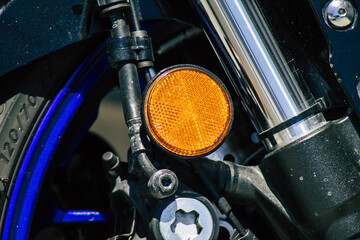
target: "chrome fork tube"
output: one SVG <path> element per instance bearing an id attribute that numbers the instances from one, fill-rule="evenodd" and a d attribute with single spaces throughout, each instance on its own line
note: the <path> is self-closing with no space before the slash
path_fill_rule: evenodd
<path id="1" fill-rule="evenodd" d="M 259 133 L 269 130 L 304 112 L 315 104 L 315 100 L 306 86 L 299 81 L 290 69 L 266 24 L 256 6 L 249 7 L 247 3 L 253 1 L 241 0 L 198 0 L 197 3 L 200 10 L 207 23 L 211 28 L 218 45 L 227 55 L 227 63 L 240 83 L 243 102 L 256 128 Z M 285 145 L 311 132 L 324 124 L 326 119 L 319 113 L 300 120 L 296 123 L 264 139 L 264 143 L 270 151 Z"/>

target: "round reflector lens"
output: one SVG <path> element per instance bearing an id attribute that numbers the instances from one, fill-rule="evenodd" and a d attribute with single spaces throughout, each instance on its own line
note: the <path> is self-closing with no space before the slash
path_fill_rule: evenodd
<path id="1" fill-rule="evenodd" d="M 224 139 L 229 131 L 232 119 L 232 103 L 228 93 L 223 84 L 213 75 L 205 70 L 198 67 L 185 65 L 171 68 L 160 73 L 154 80 L 147 90 L 144 102 L 144 115 L 147 128 L 153 139 L 165 149 L 177 155 L 188 157 L 200 156 L 208 153 L 217 148 Z"/>

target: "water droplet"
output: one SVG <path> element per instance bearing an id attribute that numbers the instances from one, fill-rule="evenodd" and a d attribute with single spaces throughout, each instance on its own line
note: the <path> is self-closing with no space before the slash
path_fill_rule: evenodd
<path id="1" fill-rule="evenodd" d="M 300 176 L 299 179 L 301 181 L 305 180 L 304 179 L 303 176 Z"/>

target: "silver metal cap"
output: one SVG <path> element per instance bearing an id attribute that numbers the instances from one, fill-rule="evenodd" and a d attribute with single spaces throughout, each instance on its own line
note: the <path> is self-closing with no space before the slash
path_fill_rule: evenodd
<path id="1" fill-rule="evenodd" d="M 346 0 L 333 0 L 331 1 L 330 1 L 326 4 L 325 5 L 323 9 L 323 16 L 326 23 L 331 29 L 338 31 L 347 31 L 353 29 L 356 23 L 358 17 L 358 13 L 357 10 L 350 1 Z"/>

